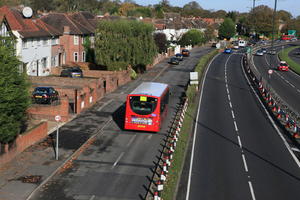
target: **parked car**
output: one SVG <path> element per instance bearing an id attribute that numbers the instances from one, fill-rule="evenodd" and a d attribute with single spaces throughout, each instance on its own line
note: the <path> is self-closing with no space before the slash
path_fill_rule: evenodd
<path id="1" fill-rule="evenodd" d="M 232 49 L 230 48 L 225 48 L 224 53 L 229 54 L 233 53 L 232 52 Z"/>
<path id="2" fill-rule="evenodd" d="M 83 73 L 81 69 L 78 67 L 70 67 L 63 69 L 61 72 L 60 76 L 63 77 L 81 78 L 83 77 Z"/>
<path id="3" fill-rule="evenodd" d="M 183 49 L 182 52 L 181 52 L 184 57 L 186 57 L 190 56 L 190 51 L 186 49 Z"/>
<path id="4" fill-rule="evenodd" d="M 45 103 L 49 104 L 56 100 L 58 100 L 58 96 L 59 96 L 58 92 L 52 87 L 36 87 L 33 92 L 32 94 L 32 98 L 35 103 Z"/>
<path id="5" fill-rule="evenodd" d="M 289 65 L 285 62 L 287 61 L 280 61 L 280 62 L 277 68 L 279 71 L 288 71 L 289 69 Z"/>
<path id="6" fill-rule="evenodd" d="M 179 63 L 179 62 L 178 58 L 174 57 L 171 57 L 169 63 L 171 64 L 178 65 Z"/>
<path id="7" fill-rule="evenodd" d="M 175 57 L 180 61 L 184 60 L 183 59 L 183 55 L 179 53 L 175 54 Z"/>
<path id="8" fill-rule="evenodd" d="M 261 50 L 257 50 L 255 54 L 257 56 L 263 56 L 264 54 L 262 50 L 260 49 Z"/>

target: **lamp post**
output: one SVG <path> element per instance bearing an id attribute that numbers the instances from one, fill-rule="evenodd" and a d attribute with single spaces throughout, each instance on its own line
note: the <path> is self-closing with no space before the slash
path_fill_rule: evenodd
<path id="1" fill-rule="evenodd" d="M 272 20 L 272 37 L 271 46 L 272 50 L 274 46 L 274 36 L 275 22 L 276 12 L 277 4 L 277 0 L 275 0 L 274 10 Z"/>

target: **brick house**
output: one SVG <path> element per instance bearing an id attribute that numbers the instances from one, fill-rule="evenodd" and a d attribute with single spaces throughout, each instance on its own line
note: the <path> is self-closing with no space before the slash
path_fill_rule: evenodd
<path id="1" fill-rule="evenodd" d="M 59 39 L 60 40 L 60 44 L 64 46 L 65 52 L 64 60 L 66 64 L 74 62 L 85 62 L 86 58 L 86 54 L 83 43 L 86 39 L 90 39 L 92 45 L 94 41 L 94 35 L 96 27 L 96 22 L 95 17 L 91 14 L 87 12 L 78 12 L 70 14 L 62 13 L 50 13 L 43 16 L 41 18 L 42 21 L 57 29 L 61 35 Z"/>
<path id="2" fill-rule="evenodd" d="M 58 55 L 52 55 L 52 47 L 58 43 L 59 33 L 56 29 L 47 24 L 44 23 L 38 19 L 33 18 L 32 16 L 26 17 L 23 14 L 21 9 L 17 8 L 9 8 L 8 6 L 4 6 L 0 8 L 0 13 L 5 14 L 5 16 L 13 34 L 16 39 L 16 55 L 21 59 L 19 60 L 23 63 L 22 70 L 27 72 L 28 75 L 35 76 L 46 76 L 50 74 L 51 66 L 51 60 Z"/>

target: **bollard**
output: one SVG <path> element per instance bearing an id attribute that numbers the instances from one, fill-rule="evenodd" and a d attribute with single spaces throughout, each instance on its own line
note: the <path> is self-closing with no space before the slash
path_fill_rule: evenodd
<path id="1" fill-rule="evenodd" d="M 160 193 L 163 189 L 163 182 L 159 180 L 158 180 L 156 184 L 157 185 L 157 189 Z"/>
<path id="2" fill-rule="evenodd" d="M 161 171 L 160 180 L 162 181 L 166 181 L 166 176 L 164 172 L 165 171 Z"/>
<path id="3" fill-rule="evenodd" d="M 161 198 L 159 196 L 158 191 L 155 191 L 154 194 L 154 200 L 161 200 Z"/>

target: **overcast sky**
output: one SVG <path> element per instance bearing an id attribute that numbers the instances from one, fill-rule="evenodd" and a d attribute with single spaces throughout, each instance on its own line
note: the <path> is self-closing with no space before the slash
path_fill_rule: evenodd
<path id="1" fill-rule="evenodd" d="M 253 4 L 253 0 L 196 0 L 202 8 L 210 10 L 218 10 L 222 9 L 228 11 L 232 11 L 247 12 L 252 8 Z M 277 3 L 277 10 L 284 10 L 288 11 L 295 17 L 299 16 L 300 14 L 300 0 L 278 0 Z M 275 0 L 256 0 L 256 6 L 261 5 L 266 5 L 272 8 L 274 8 Z M 181 7 L 186 4 L 192 1 L 193 0 L 169 0 L 170 4 L 173 6 L 179 6 Z M 142 5 L 157 4 L 161 1 L 159 0 L 134 0 L 136 3 Z"/>

